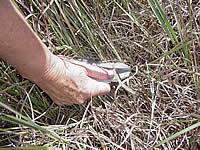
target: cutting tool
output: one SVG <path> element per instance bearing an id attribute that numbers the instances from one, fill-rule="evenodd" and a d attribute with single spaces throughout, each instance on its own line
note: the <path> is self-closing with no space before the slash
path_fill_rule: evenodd
<path id="1" fill-rule="evenodd" d="M 128 78 L 130 75 L 130 68 L 127 64 L 118 62 L 117 63 L 111 62 L 104 62 L 91 60 L 80 58 L 76 58 L 75 56 L 75 59 L 88 64 L 102 68 L 106 69 L 113 70 L 114 76 L 112 79 L 106 80 L 97 80 L 99 81 L 108 83 L 115 82 L 119 82 L 119 80 L 122 80 Z"/>

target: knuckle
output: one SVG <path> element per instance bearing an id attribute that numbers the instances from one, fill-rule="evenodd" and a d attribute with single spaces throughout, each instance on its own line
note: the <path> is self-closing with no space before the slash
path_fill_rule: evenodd
<path id="1" fill-rule="evenodd" d="M 82 97 L 84 96 L 79 96 L 76 100 L 77 104 L 83 104 L 86 100 L 87 98 Z"/>

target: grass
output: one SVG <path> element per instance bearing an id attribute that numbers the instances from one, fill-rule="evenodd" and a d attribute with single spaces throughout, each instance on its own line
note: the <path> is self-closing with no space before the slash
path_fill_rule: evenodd
<path id="1" fill-rule="evenodd" d="M 200 116 L 200 83 L 199 79 L 200 73 L 199 65 L 200 31 L 200 2 L 188 0 L 172 1 L 161 1 L 155 0 L 141 1 L 131 0 L 86 1 L 82 0 L 64 1 L 60 0 L 48 1 L 37 0 L 29 1 L 15 0 L 16 4 L 25 15 L 27 20 L 37 34 L 55 55 L 63 54 L 61 55 L 72 56 L 77 55 L 86 58 L 90 58 L 102 60 L 120 61 L 130 65 L 132 74 L 128 80 L 121 83 L 117 86 L 112 86 L 112 90 L 110 94 L 102 96 L 94 97 L 83 105 L 63 106 L 60 107 L 54 104 L 44 92 L 31 82 L 21 77 L 14 68 L 2 61 L 0 63 L 0 121 L 1 125 L 0 132 L 0 143 L 1 147 L 14 147 L 20 149 L 198 149 L 200 146 L 199 142 Z"/>

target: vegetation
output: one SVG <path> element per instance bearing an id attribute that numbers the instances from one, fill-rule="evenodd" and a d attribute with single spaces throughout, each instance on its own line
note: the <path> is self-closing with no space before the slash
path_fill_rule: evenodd
<path id="1" fill-rule="evenodd" d="M 131 67 L 131 76 L 119 85 L 112 85 L 112 90 L 110 94 L 92 98 L 82 105 L 64 106 L 60 107 L 54 104 L 46 94 L 34 84 L 20 76 L 14 68 L 2 61 L 0 63 L 0 121 L 1 125 L 0 132 L 0 143 L 1 147 L 15 147 L 19 149 L 171 149 L 200 149 L 200 70 L 199 66 L 200 56 L 200 2 L 196 0 L 161 1 L 155 0 L 73 0 L 66 1 L 60 0 L 34 0 L 30 1 L 20 0 L 15 0 L 15 4 L 22 12 L 33 29 L 54 54 L 59 55 L 73 56 L 77 55 L 84 58 L 108 61 L 123 62 L 127 64 Z"/>

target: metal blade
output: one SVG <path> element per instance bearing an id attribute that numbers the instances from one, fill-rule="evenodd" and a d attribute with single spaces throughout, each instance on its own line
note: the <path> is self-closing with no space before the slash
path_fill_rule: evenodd
<path id="1" fill-rule="evenodd" d="M 125 79 L 125 78 L 129 77 L 130 73 L 130 67 L 127 65 L 123 63 L 119 63 L 107 62 L 103 62 L 91 60 L 89 60 L 81 58 L 75 58 L 75 59 L 86 63 L 92 65 L 97 66 L 101 68 L 112 70 L 114 70 L 114 68 L 117 73 L 117 75 L 115 73 L 114 76 L 112 79 L 108 80 L 97 80 L 99 81 L 108 83 L 113 82 L 118 82 L 117 78 L 116 76 L 118 75 L 121 80 Z"/>

